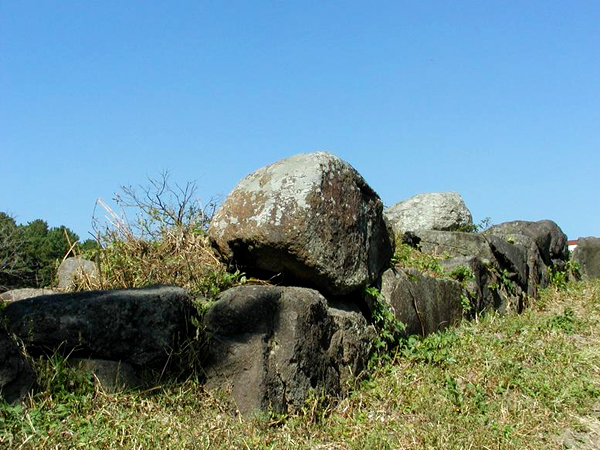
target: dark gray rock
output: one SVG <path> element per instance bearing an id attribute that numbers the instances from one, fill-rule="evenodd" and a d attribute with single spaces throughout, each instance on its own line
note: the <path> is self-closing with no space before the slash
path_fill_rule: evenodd
<path id="1" fill-rule="evenodd" d="M 527 268 L 527 291 L 530 296 L 537 297 L 537 288 L 547 286 L 549 282 L 548 268 L 541 255 L 538 247 L 536 243 L 531 237 L 524 235 L 506 234 L 508 235 L 498 234 L 491 235 L 484 234 L 490 241 L 497 242 L 499 238 L 504 240 L 509 244 L 516 246 L 525 256 Z"/>
<path id="2" fill-rule="evenodd" d="M 510 243 L 501 237 L 490 235 L 487 239 L 493 254 L 500 270 L 505 271 L 505 276 L 517 283 L 522 288 L 527 291 L 528 279 L 527 254 L 526 248 L 520 245 Z"/>
<path id="3" fill-rule="evenodd" d="M 438 231 L 421 231 L 413 233 L 422 251 L 436 256 L 440 258 L 471 257 L 478 257 L 493 273 L 496 280 L 490 283 L 504 285 L 504 299 L 498 307 L 500 310 L 511 309 L 521 310 L 526 302 L 526 296 L 537 297 L 538 286 L 545 286 L 548 281 L 547 269 L 534 240 L 528 236 L 520 235 L 518 241 L 509 236 L 484 233 L 473 233 Z"/>
<path id="4" fill-rule="evenodd" d="M 3 327 L 0 327 L 0 397 L 11 404 L 24 398 L 35 386 L 35 374 L 32 368 L 15 341 L 6 331 Z"/>
<path id="5" fill-rule="evenodd" d="M 89 372 L 105 391 L 109 393 L 114 393 L 136 388 L 141 386 L 141 382 L 135 370 L 130 364 L 122 362 L 96 359 L 87 359 L 73 358 L 68 360 L 71 366 L 85 372 Z"/>
<path id="6" fill-rule="evenodd" d="M 423 230 L 432 230 L 453 231 L 472 226 L 472 216 L 460 195 L 455 192 L 443 192 L 441 193 L 430 193 L 420 194 L 398 203 L 388 208 L 384 212 L 391 224 L 396 235 L 399 236 L 405 232 Z"/>
<path id="7" fill-rule="evenodd" d="M 25 288 L 16 289 L 10 290 L 0 294 L 0 301 L 9 302 L 22 300 L 24 299 L 31 298 L 43 295 L 52 295 L 58 292 L 49 289 Z"/>
<path id="8" fill-rule="evenodd" d="M 427 335 L 457 324 L 462 318 L 466 311 L 464 303 L 467 293 L 459 282 L 453 280 L 437 278 L 422 274 L 413 269 L 400 270 L 390 269 L 383 274 L 381 293 L 392 307 L 396 318 L 406 325 L 406 335 Z"/>
<path id="9" fill-rule="evenodd" d="M 469 297 L 472 309 L 470 313 L 502 309 L 504 300 L 500 295 L 495 287 L 497 283 L 497 276 L 480 258 L 472 256 L 461 256 L 448 259 L 439 260 L 439 263 L 446 275 L 449 276 L 460 268 L 466 268 L 470 273 L 472 277 L 468 277 L 463 281 Z"/>
<path id="10" fill-rule="evenodd" d="M 69 288 L 74 281 L 76 276 L 84 276 L 93 279 L 97 279 L 99 276 L 99 270 L 96 264 L 92 261 L 77 257 L 69 257 L 62 261 L 57 272 L 58 282 L 58 288 L 63 289 Z"/>
<path id="11" fill-rule="evenodd" d="M 379 197 L 352 166 L 326 151 L 293 156 L 256 171 L 242 180 L 230 194 L 211 222 L 209 236 L 219 252 L 249 274 L 259 270 L 270 274 L 284 273 L 284 283 L 310 286 L 336 296 L 348 294 L 374 282 L 388 264 L 394 250 L 393 236 L 382 214 L 383 205 Z"/>
<path id="12" fill-rule="evenodd" d="M 600 278 L 600 238 L 590 237 L 580 238 L 577 246 L 573 252 L 572 260 L 578 264 L 582 278 L 588 280 Z"/>
<path id="13" fill-rule="evenodd" d="M 209 355 L 206 366 L 208 388 L 230 390 L 238 410 L 243 414 L 250 414 L 259 410 L 292 411 L 301 407 L 312 389 L 336 396 L 346 394 L 348 377 L 359 375 L 364 368 L 370 355 L 373 332 L 360 312 L 347 305 L 340 309 L 329 307 L 324 297 L 315 290 L 296 287 L 254 286 L 243 286 L 224 291 L 205 316 L 206 329 L 210 336 Z"/>
<path id="14" fill-rule="evenodd" d="M 159 286 L 150 288 L 107 291 L 78 292 L 36 297 L 8 304 L 4 309 L 9 331 L 22 339 L 30 351 L 47 349 L 54 351 L 59 348 L 64 351 L 88 357 L 121 361 L 137 365 L 161 369 L 167 362 L 171 353 L 187 335 L 192 306 L 189 298 L 184 289 L 168 286 Z"/>
<path id="15" fill-rule="evenodd" d="M 483 235 L 474 233 L 428 230 L 422 230 L 414 233 L 422 252 L 442 258 L 447 258 L 463 256 L 475 256 L 479 258 L 486 264 L 490 264 L 495 261 L 495 257 L 489 244 L 488 239 Z"/>
<path id="16" fill-rule="evenodd" d="M 562 271 L 568 258 L 568 240 L 566 236 L 555 222 L 548 220 L 542 220 L 537 222 L 521 221 L 517 221 L 507 222 L 493 226 L 486 230 L 484 234 L 492 234 L 510 238 L 517 242 L 521 239 L 519 235 L 529 236 L 535 242 L 542 258 L 547 267 L 551 267 L 555 266 Z"/>

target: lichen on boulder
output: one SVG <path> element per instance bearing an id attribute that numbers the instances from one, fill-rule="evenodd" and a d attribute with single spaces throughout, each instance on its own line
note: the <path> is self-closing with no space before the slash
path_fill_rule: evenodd
<path id="1" fill-rule="evenodd" d="M 292 156 L 258 170 L 240 181 L 214 216 L 209 229 L 209 237 L 222 255 L 246 272 L 259 271 L 270 274 L 284 274 L 284 283 L 315 287 L 329 295 L 345 295 L 373 283 L 385 268 L 393 254 L 393 238 L 382 213 L 383 207 L 380 198 L 352 166 L 331 153 L 317 152 Z"/>

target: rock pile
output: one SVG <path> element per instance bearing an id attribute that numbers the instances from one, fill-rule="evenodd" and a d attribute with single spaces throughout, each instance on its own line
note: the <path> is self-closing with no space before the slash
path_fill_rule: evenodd
<path id="1" fill-rule="evenodd" d="M 208 388 L 230 391 L 238 412 L 246 414 L 269 409 L 282 413 L 300 408 L 312 389 L 336 396 L 346 394 L 350 380 L 361 375 L 372 353 L 375 333 L 371 325 L 373 300 L 364 295 L 366 286 L 377 286 L 396 317 L 406 325 L 406 335 L 433 333 L 485 309 L 520 311 L 549 279 L 548 271 L 564 269 L 568 256 L 566 236 L 553 221 L 511 222 L 493 227 L 484 233 L 464 232 L 472 227 L 472 216 L 457 193 L 419 195 L 384 211 L 380 198 L 352 166 L 328 152 L 295 155 L 258 170 L 240 181 L 213 218 L 208 233 L 214 247 L 226 262 L 252 276 L 276 278 L 278 286 L 246 285 L 223 291 L 204 316 L 202 329 L 208 344 L 203 368 Z M 163 371 L 194 330 L 192 300 L 182 288 L 163 286 L 155 288 L 45 295 L 7 303 L 1 312 L 4 326 L 0 339 L 0 390 L 5 399 L 13 402 L 34 386 L 32 371 L 17 342 L 33 355 L 60 349 L 86 361 L 77 363 L 107 380 L 109 386 L 136 386 L 141 368 Z M 434 276 L 401 266 L 390 268 L 396 242 L 437 257 L 440 275 Z"/>

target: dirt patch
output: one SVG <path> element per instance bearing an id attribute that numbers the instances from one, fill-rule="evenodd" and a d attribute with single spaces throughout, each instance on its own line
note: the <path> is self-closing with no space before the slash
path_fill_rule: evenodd
<path id="1" fill-rule="evenodd" d="M 589 416 L 581 417 L 579 420 L 579 425 L 577 430 L 567 429 L 557 438 L 558 443 L 561 444 L 565 448 L 570 449 L 593 450 L 600 449 L 600 402 L 597 402 Z"/>

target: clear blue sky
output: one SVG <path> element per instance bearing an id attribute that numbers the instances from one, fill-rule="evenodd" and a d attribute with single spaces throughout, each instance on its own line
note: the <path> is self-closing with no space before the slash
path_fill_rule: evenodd
<path id="1" fill-rule="evenodd" d="M 327 149 L 351 163 L 389 205 L 422 192 L 457 191 L 463 196 L 476 221 L 489 217 L 494 221 L 554 219 L 571 238 L 600 234 L 600 1 L 488 1 L 202 1 L 16 1 L 0 0 L 0 210 L 13 214 L 21 224 L 42 217 L 52 226 L 65 225 L 87 238 L 96 197 L 109 201 L 122 184 L 141 184 L 168 168 L 175 182 L 197 181 L 202 199 L 226 195 L 242 177 L 260 167 L 296 153 Z"/>

